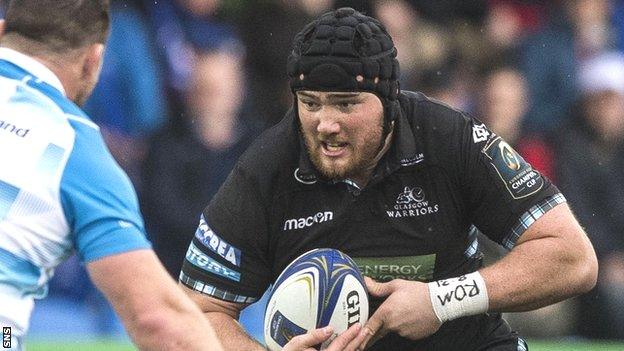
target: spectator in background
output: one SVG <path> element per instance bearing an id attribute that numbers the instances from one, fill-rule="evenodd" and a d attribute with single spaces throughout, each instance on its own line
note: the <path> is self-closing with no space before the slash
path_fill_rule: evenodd
<path id="1" fill-rule="evenodd" d="M 170 118 L 176 123 L 184 123 L 183 118 L 178 121 L 179 114 L 185 109 L 185 98 L 193 70 L 195 49 L 212 50 L 225 45 L 231 45 L 237 41 L 235 31 L 231 25 L 216 16 L 222 4 L 222 0 L 180 0 L 158 1 L 142 0 L 145 10 L 149 17 L 156 44 L 163 64 L 162 69 L 165 76 L 165 86 L 171 106 L 172 112 Z"/>
<path id="2" fill-rule="evenodd" d="M 145 154 L 147 137 L 165 123 L 167 116 L 167 103 L 163 83 L 163 75 L 154 45 L 153 38 L 144 13 L 131 1 L 113 1 L 111 7 L 111 19 L 112 27 L 108 46 L 105 56 L 100 80 L 84 109 L 100 127 L 106 142 L 116 160 L 129 175 L 135 186 L 140 187 L 139 166 Z"/>
<path id="3" fill-rule="evenodd" d="M 482 35 L 479 36 L 479 43 L 476 45 L 479 51 L 478 56 L 479 63 L 478 64 L 480 68 L 489 67 L 492 61 L 500 61 L 502 57 L 509 63 L 517 64 L 520 54 L 520 48 L 521 44 L 526 37 L 538 31 L 542 26 L 545 19 L 545 6 L 543 3 L 530 0 L 521 1 L 515 0 L 488 0 L 487 13 L 482 26 Z"/>
<path id="4" fill-rule="evenodd" d="M 551 20 L 543 29 L 527 39 L 522 48 L 521 64 L 530 88 L 530 106 L 525 125 L 530 131 L 553 131 L 565 123 L 569 109 L 576 99 L 576 68 L 578 64 L 616 45 L 611 15 L 612 2 L 608 0 L 570 0 L 560 2 L 560 4 L 551 3 L 550 7 Z"/>
<path id="5" fill-rule="evenodd" d="M 402 87 L 418 87 L 418 82 L 424 73 L 436 70 L 448 61 L 452 48 L 449 36 L 450 34 L 437 25 L 421 17 L 416 9 L 406 0 L 384 0 L 375 2 L 375 15 L 386 27 L 389 33 L 393 38 L 398 51 L 397 58 L 401 65 L 401 75 L 400 79 Z"/>
<path id="6" fill-rule="evenodd" d="M 265 1 L 255 0 L 249 2 L 244 11 L 239 22 L 243 40 L 248 50 L 246 66 L 249 70 L 250 80 L 250 88 L 253 93 L 251 97 L 260 114 L 266 117 L 265 125 L 270 126 L 278 122 L 290 106 L 292 99 L 284 69 L 288 55 L 291 49 L 290 44 L 296 32 L 313 17 L 332 8 L 335 0 L 285 0 Z"/>
<path id="7" fill-rule="evenodd" d="M 585 227 L 596 249 L 600 265 L 598 285 L 594 291 L 583 298 L 580 332 L 585 336 L 596 337 L 611 337 L 624 338 L 624 256 L 624 177 L 624 56 L 620 53 L 606 53 L 586 62 L 579 71 L 580 102 L 573 120 L 559 134 L 556 142 L 558 159 L 557 164 L 559 186 L 575 211 L 580 223 Z"/>
<path id="8" fill-rule="evenodd" d="M 177 279 L 189 242 L 192 238 L 204 206 L 214 195 L 233 167 L 238 158 L 247 147 L 255 134 L 249 111 L 244 105 L 245 84 L 242 53 L 231 48 L 222 48 L 216 51 L 199 53 L 195 58 L 186 98 L 185 123 L 182 128 L 169 125 L 152 139 L 143 172 L 142 206 L 147 229 L 150 234 L 156 253 L 167 269 Z"/>
<path id="9" fill-rule="evenodd" d="M 481 94 L 478 100 L 478 110 L 476 114 L 481 120 L 516 149 L 530 164 L 544 175 L 553 181 L 555 175 L 553 166 L 554 158 L 551 146 L 544 141 L 544 136 L 537 134 L 523 134 L 523 122 L 529 105 L 527 84 L 520 70 L 506 63 L 496 64 L 483 74 L 479 86 Z"/>
<path id="10" fill-rule="evenodd" d="M 483 19 L 486 10 L 487 0 L 474 0 L 468 1 L 446 0 L 438 0 L 434 1 L 428 0 L 407 0 L 412 4 L 427 18 L 446 27 L 454 25 L 461 22 L 469 22 L 478 23 Z"/>
<path id="11" fill-rule="evenodd" d="M 504 138 L 510 144 L 515 145 L 521 134 L 521 122 L 525 115 L 527 108 L 527 90 L 526 83 L 520 72 L 513 67 L 508 65 L 503 64 L 494 67 L 487 71 L 482 78 L 481 89 L 482 94 L 478 103 L 479 109 L 478 117 L 485 123 L 497 134 Z"/>
<path id="12" fill-rule="evenodd" d="M 403 0 L 385 0 L 374 3 L 375 14 L 386 27 L 389 33 L 393 38 L 398 51 L 397 58 L 401 65 L 400 80 L 402 88 L 418 90 L 457 109 L 470 110 L 471 100 L 466 72 L 462 64 L 457 41 L 454 40 L 452 31 L 446 30 L 434 22 L 424 18 L 411 1 Z"/>

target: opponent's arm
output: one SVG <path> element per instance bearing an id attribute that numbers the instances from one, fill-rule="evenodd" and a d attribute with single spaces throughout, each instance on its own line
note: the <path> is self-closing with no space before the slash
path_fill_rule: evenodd
<path id="1" fill-rule="evenodd" d="M 105 295 L 121 318 L 131 338 L 140 350 L 223 350 L 211 326 L 203 317 L 199 309 L 179 288 L 167 273 L 152 251 L 143 249 L 105 257 L 88 263 L 87 268 L 94 283 Z"/>

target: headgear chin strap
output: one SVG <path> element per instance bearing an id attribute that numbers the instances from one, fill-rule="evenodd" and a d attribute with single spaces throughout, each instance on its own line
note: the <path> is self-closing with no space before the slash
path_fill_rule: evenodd
<path id="1" fill-rule="evenodd" d="M 399 73 L 399 64 L 396 58 L 397 52 L 393 42 L 385 28 L 378 20 L 360 13 L 351 8 L 341 8 L 334 11 L 326 13 L 307 25 L 295 37 L 292 51 L 288 59 L 288 75 L 293 93 L 300 90 L 323 91 L 359 91 L 375 93 L 380 99 L 384 107 L 384 137 L 389 131 L 391 122 L 395 119 L 398 106 L 397 99 L 400 91 L 398 79 Z M 297 108 L 296 98 L 294 108 Z"/>

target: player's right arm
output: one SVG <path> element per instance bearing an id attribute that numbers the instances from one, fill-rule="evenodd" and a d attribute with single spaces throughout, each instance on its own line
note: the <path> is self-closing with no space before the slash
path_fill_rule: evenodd
<path id="1" fill-rule="evenodd" d="M 238 323 L 239 314 L 242 309 L 260 298 L 273 280 L 273 255 L 269 254 L 270 238 L 267 216 L 272 202 L 265 193 L 267 187 L 259 184 L 258 176 L 252 175 L 250 169 L 265 169 L 266 165 L 248 165 L 258 159 L 250 156 L 249 151 L 239 162 L 201 216 L 197 230 L 186 254 L 179 280 L 187 294 L 200 308 L 216 330 L 217 335 L 226 350 L 266 350 L 263 346 L 251 338 Z M 294 337 L 284 350 L 295 351 L 307 350 L 318 343 L 308 344 L 325 336 L 322 332 L 315 330 L 298 338 Z M 341 337 L 332 342 L 332 348 L 337 351 L 355 336 L 348 332 Z"/>
<path id="2" fill-rule="evenodd" d="M 201 215 L 197 229 L 187 251 L 179 278 L 180 284 L 215 328 L 216 334 L 226 350 L 264 350 L 263 346 L 251 338 L 238 323 L 239 312 L 248 305 L 257 301 L 271 283 L 271 270 L 268 255 L 268 230 L 265 218 L 265 206 L 253 177 L 243 170 L 242 161 L 243 157 Z"/>
<path id="3" fill-rule="evenodd" d="M 258 350 L 266 350 L 263 346 L 248 335 L 238 322 L 240 311 L 247 305 L 220 300 L 195 291 L 181 284 L 182 288 L 193 301 L 198 305 L 210 323 L 215 327 L 215 331 L 225 350 L 247 350 L 251 351 Z"/>

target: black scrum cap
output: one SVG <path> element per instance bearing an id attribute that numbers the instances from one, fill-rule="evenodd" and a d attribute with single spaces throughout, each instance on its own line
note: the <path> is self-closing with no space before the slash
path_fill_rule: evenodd
<path id="1" fill-rule="evenodd" d="M 399 64 L 396 58 L 397 52 L 391 37 L 380 22 L 351 8 L 341 8 L 334 11 L 326 13 L 304 27 L 295 37 L 292 51 L 288 59 L 288 74 L 292 91 L 304 90 L 323 91 L 364 91 L 376 94 L 383 103 L 386 123 L 394 118 L 393 110 L 399 93 Z"/>

